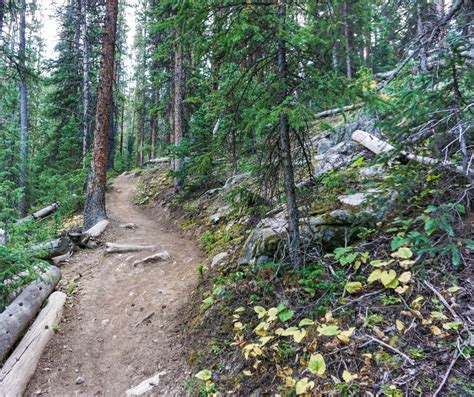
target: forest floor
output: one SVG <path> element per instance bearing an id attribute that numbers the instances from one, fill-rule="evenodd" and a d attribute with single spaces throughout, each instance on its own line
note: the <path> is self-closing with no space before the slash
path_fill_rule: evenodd
<path id="1" fill-rule="evenodd" d="M 196 266 L 202 258 L 192 239 L 184 237 L 170 219 L 165 209 L 158 207 L 141 207 L 133 204 L 137 178 L 131 175 L 123 175 L 116 178 L 107 195 L 108 213 L 111 223 L 101 240 L 118 243 L 155 245 L 156 249 L 149 252 L 104 255 L 103 248 L 81 251 L 62 267 L 63 276 L 60 288 L 70 295 L 58 333 L 49 344 L 41 359 L 37 371 L 28 388 L 26 395 L 72 396 L 76 395 L 99 396 L 119 396 L 149 378 L 160 373 L 158 385 L 145 395 L 184 395 L 183 382 L 189 376 L 183 346 L 184 314 L 197 281 Z M 134 266 L 134 261 L 165 249 L 171 256 L 170 260 L 156 263 Z M 137 228 L 133 230 L 118 226 L 130 222 L 136 224 Z"/>

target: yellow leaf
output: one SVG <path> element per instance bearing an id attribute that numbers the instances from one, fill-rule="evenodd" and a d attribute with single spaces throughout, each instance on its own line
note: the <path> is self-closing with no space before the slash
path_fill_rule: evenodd
<path id="1" fill-rule="evenodd" d="M 372 260 L 370 263 L 371 266 L 376 267 L 382 267 L 387 266 L 394 262 L 394 260 L 385 261 L 379 260 Z"/>
<path id="2" fill-rule="evenodd" d="M 400 261 L 399 264 L 403 269 L 408 269 L 411 265 L 415 263 L 415 261 L 413 260 L 402 260 L 404 261 Z"/>
<path id="3" fill-rule="evenodd" d="M 447 320 L 448 319 L 447 316 L 445 316 L 442 312 L 434 311 L 432 312 L 431 313 L 431 317 L 434 318 L 443 320 Z"/>
<path id="4" fill-rule="evenodd" d="M 333 319 L 332 313 L 333 312 L 330 311 L 326 312 L 325 316 L 325 320 L 326 322 L 330 322 L 334 320 Z"/>
<path id="5" fill-rule="evenodd" d="M 297 395 L 300 395 L 305 393 L 313 389 L 315 385 L 316 384 L 312 381 L 308 381 L 308 378 L 303 378 L 296 383 L 296 386 L 295 391 Z"/>
<path id="6" fill-rule="evenodd" d="M 399 332 L 401 332 L 405 329 L 405 325 L 404 324 L 401 320 L 397 319 L 396 322 L 396 327 Z"/>
<path id="7" fill-rule="evenodd" d="M 252 376 L 252 372 L 249 370 L 244 370 L 243 373 L 245 376 Z"/>
<path id="8" fill-rule="evenodd" d="M 264 336 L 266 337 L 261 337 L 259 341 L 260 341 L 260 345 L 263 346 L 272 339 L 274 338 L 271 336 Z"/>
<path id="9" fill-rule="evenodd" d="M 291 388 L 295 387 L 296 383 L 294 379 L 294 378 L 290 377 L 292 376 L 287 376 L 285 379 L 286 386 L 290 388 Z"/>
<path id="10" fill-rule="evenodd" d="M 380 276 L 380 280 L 385 287 L 388 288 L 392 288 L 393 281 L 396 280 L 397 275 L 395 271 L 393 270 L 387 270 L 389 271 L 385 271 L 381 272 Z"/>
<path id="11" fill-rule="evenodd" d="M 372 283 L 380 279 L 381 274 L 381 270 L 380 269 L 376 269 L 370 274 L 367 280 L 368 283 Z"/>
<path id="12" fill-rule="evenodd" d="M 404 259 L 408 259 L 412 257 L 413 256 L 413 252 L 407 247 L 401 247 L 395 252 L 390 255 L 393 257 L 395 257 Z"/>
<path id="13" fill-rule="evenodd" d="M 202 370 L 196 374 L 195 375 L 196 378 L 201 380 L 206 381 L 210 380 L 212 377 L 212 372 L 209 370 L 203 369 L 205 370 Z"/>
<path id="14" fill-rule="evenodd" d="M 443 328 L 447 330 L 453 330 L 451 329 L 457 330 L 462 324 L 462 322 L 458 321 L 454 322 L 445 323 L 443 324 Z"/>
<path id="15" fill-rule="evenodd" d="M 268 321 L 272 321 L 276 320 L 278 312 L 278 309 L 276 308 L 270 308 L 267 313 L 268 317 Z"/>
<path id="16" fill-rule="evenodd" d="M 434 335 L 438 336 L 442 334 L 442 331 L 438 327 L 433 325 L 433 326 L 430 327 L 431 331 L 433 334 Z"/>
<path id="17" fill-rule="evenodd" d="M 448 292 L 450 293 L 454 293 L 457 292 L 463 288 L 457 286 L 453 286 L 453 287 L 448 288 Z"/>
<path id="18" fill-rule="evenodd" d="M 335 336 L 339 334 L 340 334 L 341 331 L 338 326 L 334 325 L 321 325 L 321 326 L 317 328 L 317 330 L 320 336 Z"/>
<path id="19" fill-rule="evenodd" d="M 306 331 L 303 329 L 297 333 L 293 335 L 293 338 L 296 343 L 300 343 L 302 340 L 306 335 Z"/>
<path id="20" fill-rule="evenodd" d="M 297 326 L 301 327 L 311 325 L 315 324 L 313 323 L 315 322 L 307 318 L 303 318 L 299 323 L 299 325 Z"/>
<path id="21" fill-rule="evenodd" d="M 236 309 L 233 311 L 236 313 L 244 312 L 245 310 L 245 308 L 244 307 L 240 307 Z"/>
<path id="22" fill-rule="evenodd" d="M 355 329 L 355 327 L 352 327 L 347 330 L 341 332 L 337 337 L 339 340 L 345 343 L 350 343 L 350 338 L 352 335 Z"/>
<path id="23" fill-rule="evenodd" d="M 407 271 L 408 272 L 404 272 L 399 276 L 398 280 L 401 282 L 406 284 L 407 283 L 411 280 L 412 274 L 411 272 Z"/>
<path id="24" fill-rule="evenodd" d="M 402 294 L 406 292 L 409 288 L 409 286 L 405 286 L 407 285 L 403 286 L 404 287 L 400 286 L 395 289 L 396 290 L 394 291 L 398 293 L 398 294 Z"/>
<path id="25" fill-rule="evenodd" d="M 235 324 L 234 322 L 234 328 L 238 330 L 244 329 L 243 328 L 243 324 L 240 322 L 236 322 Z"/>
<path id="26" fill-rule="evenodd" d="M 346 370 L 344 370 L 342 376 L 343 380 L 347 383 L 349 383 L 354 380 L 358 378 L 358 376 L 357 374 L 353 374 Z"/>
<path id="27" fill-rule="evenodd" d="M 311 355 L 308 364 L 308 368 L 311 373 L 316 374 L 321 376 L 325 374 L 326 370 L 326 366 L 325 361 L 322 355 L 320 354 L 314 354 L 316 355 Z"/>
<path id="28" fill-rule="evenodd" d="M 266 309 L 260 306 L 256 306 L 255 305 L 254 310 L 258 315 L 259 320 L 265 316 L 267 312 Z"/>
<path id="29" fill-rule="evenodd" d="M 345 286 L 346 291 L 350 293 L 355 293 L 361 290 L 362 288 L 362 283 L 360 282 L 347 282 Z"/>

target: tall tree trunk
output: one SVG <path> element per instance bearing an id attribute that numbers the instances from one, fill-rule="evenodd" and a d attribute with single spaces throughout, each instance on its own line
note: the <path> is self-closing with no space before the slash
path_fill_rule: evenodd
<path id="1" fill-rule="evenodd" d="M 288 114 L 283 111 L 279 116 L 280 153 L 283 167 L 286 202 L 288 215 L 289 233 L 289 248 L 291 261 L 294 267 L 301 265 L 300 246 L 299 219 L 299 211 L 297 205 L 294 178 L 294 172 L 291 153 L 290 132 L 290 128 Z M 280 35 L 278 42 L 278 72 L 281 84 L 283 84 L 280 95 L 281 103 L 285 100 L 288 93 L 286 47 L 285 39 L 281 36 L 285 30 L 286 8 L 286 0 L 279 0 L 279 13 L 278 11 Z"/>
<path id="2" fill-rule="evenodd" d="M 121 112 L 120 129 L 120 154 L 122 161 L 123 159 L 123 155 L 124 135 L 124 119 L 125 105 L 126 105 L 125 101 L 125 97 L 122 98 L 121 108 Z"/>
<path id="3" fill-rule="evenodd" d="M 19 51 L 20 85 L 19 83 L 20 109 L 20 159 L 19 182 L 19 186 L 22 190 L 22 197 L 19 204 L 19 209 L 22 216 L 26 215 L 28 207 L 28 202 L 26 196 L 27 163 L 28 161 L 28 95 L 26 81 L 27 74 L 26 71 L 26 0 L 21 0 L 20 8 Z"/>
<path id="4" fill-rule="evenodd" d="M 352 79 L 352 73 L 351 50 L 351 41 L 349 25 L 349 12 L 348 8 L 347 1 L 343 1 L 343 6 L 344 30 L 345 43 L 345 47 L 346 69 L 346 74 L 348 79 Z"/>
<path id="5" fill-rule="evenodd" d="M 87 187 L 87 192 L 84 213 L 84 229 L 88 229 L 94 225 L 99 221 L 106 218 L 105 192 L 106 186 L 107 152 L 110 113 L 112 110 L 114 73 L 115 61 L 115 49 L 117 22 L 118 6 L 118 0 L 106 0 L 106 14 L 105 18 L 101 58 L 101 64 L 99 74 L 99 86 L 97 100 L 94 135 L 94 148 L 90 174 Z"/>
<path id="6" fill-rule="evenodd" d="M 114 163 L 115 141 L 116 132 L 115 115 L 115 105 L 113 100 L 112 103 L 112 109 L 110 113 L 109 125 L 109 129 L 107 149 L 107 170 L 110 170 L 114 168 Z"/>
<path id="7" fill-rule="evenodd" d="M 83 98 L 82 97 L 83 107 L 83 116 L 82 147 L 83 165 L 86 166 L 86 155 L 88 147 L 89 123 L 89 87 L 90 83 L 89 79 L 89 53 L 88 32 L 87 9 L 87 4 L 88 0 L 81 0 L 81 24 L 82 46 L 83 60 L 82 58 L 83 74 L 83 88 L 82 92 Z"/>
<path id="8" fill-rule="evenodd" d="M 183 53 L 181 44 L 177 44 L 174 57 L 174 143 L 176 146 L 180 146 L 182 141 L 184 127 L 183 112 L 183 82 L 184 78 L 183 67 Z M 175 191 L 179 191 L 182 187 L 183 182 L 178 176 L 175 180 L 174 185 Z M 174 170 L 179 171 L 182 165 L 181 159 L 177 157 L 174 163 Z"/>
<path id="9" fill-rule="evenodd" d="M 420 2 L 418 1 L 416 2 L 417 22 L 417 31 L 420 42 L 421 40 L 420 57 L 420 68 L 421 72 L 426 72 L 427 70 L 427 57 L 426 48 L 424 44 L 423 43 L 424 39 L 423 37 L 424 31 L 424 27 L 421 9 Z"/>
<path id="10" fill-rule="evenodd" d="M 6 4 L 5 5 L 5 0 L 0 0 L 0 40 L 1 40 L 3 32 L 3 24 L 5 12 Z"/>

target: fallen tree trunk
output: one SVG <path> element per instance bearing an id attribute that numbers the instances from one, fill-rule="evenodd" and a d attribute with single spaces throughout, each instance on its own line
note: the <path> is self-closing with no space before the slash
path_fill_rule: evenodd
<path id="1" fill-rule="evenodd" d="M 17 221 L 16 220 L 16 224 L 20 224 L 29 221 L 41 219 L 46 217 L 53 213 L 58 209 L 60 204 L 58 203 L 53 203 Z"/>
<path id="2" fill-rule="evenodd" d="M 364 104 L 363 103 L 359 103 L 359 104 L 350 105 L 339 108 L 327 110 L 316 114 L 315 117 L 316 119 L 328 117 L 341 113 L 354 110 L 361 108 Z"/>
<path id="3" fill-rule="evenodd" d="M 0 372 L 0 395 L 5 396 L 22 396 L 25 391 L 28 384 L 35 372 L 40 358 L 44 349 L 49 341 L 55 333 L 55 327 L 60 321 L 64 304 L 66 300 L 66 295 L 62 292 L 57 291 L 51 295 L 45 308 L 43 309 L 34 323 L 10 357 L 5 363 Z"/>
<path id="4" fill-rule="evenodd" d="M 387 153 L 394 150 L 395 147 L 371 134 L 361 130 L 356 130 L 352 135 L 352 139 L 366 148 L 376 154 Z M 449 161 L 439 160 L 424 156 L 415 155 L 401 150 L 400 155 L 408 159 L 424 165 L 440 166 L 455 172 L 472 178 L 474 175 L 474 170 L 470 169 L 466 173 L 461 166 L 457 166 Z"/>
<path id="5" fill-rule="evenodd" d="M 138 245 L 120 244 L 112 243 L 108 242 L 107 244 L 106 242 L 106 253 L 115 253 L 134 252 L 150 250 L 152 250 L 156 247 L 148 245 Z"/>
<path id="6" fill-rule="evenodd" d="M 57 256 L 63 255 L 72 251 L 73 247 L 71 240 L 67 237 L 61 237 L 61 238 L 47 242 L 34 245 L 29 248 L 29 251 L 39 258 L 44 259 L 50 259 Z"/>
<path id="7" fill-rule="evenodd" d="M 156 165 L 170 163 L 170 158 L 166 157 L 162 157 L 162 158 L 149 159 L 148 161 L 143 164 L 143 167 L 146 167 L 150 165 Z"/>
<path id="8" fill-rule="evenodd" d="M 70 252 L 66 253 L 66 254 L 54 257 L 50 259 L 50 264 L 51 262 L 54 266 L 58 266 L 60 265 L 69 259 L 72 255 L 73 254 L 71 250 Z"/>
<path id="9" fill-rule="evenodd" d="M 39 311 L 44 301 L 50 294 L 55 287 L 61 277 L 61 272 L 57 267 L 51 266 L 41 275 L 41 279 L 34 282 L 24 289 L 20 295 L 0 314 L 0 362 L 4 360 L 8 353 Z"/>
<path id="10" fill-rule="evenodd" d="M 95 225 L 86 231 L 82 233 L 83 238 L 84 237 L 92 238 L 96 238 L 98 237 L 104 232 L 107 227 L 109 223 L 109 221 L 105 219 L 104 219 L 95 224 Z"/>

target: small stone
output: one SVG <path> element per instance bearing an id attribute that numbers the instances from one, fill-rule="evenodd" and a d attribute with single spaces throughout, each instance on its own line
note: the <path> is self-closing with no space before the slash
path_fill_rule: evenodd
<path id="1" fill-rule="evenodd" d="M 79 385 L 84 383 L 85 381 L 83 377 L 79 376 L 79 378 L 78 376 L 75 382 L 77 386 L 78 385 Z"/>

